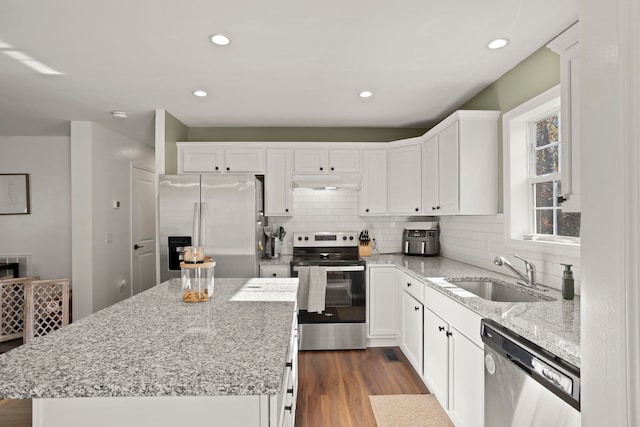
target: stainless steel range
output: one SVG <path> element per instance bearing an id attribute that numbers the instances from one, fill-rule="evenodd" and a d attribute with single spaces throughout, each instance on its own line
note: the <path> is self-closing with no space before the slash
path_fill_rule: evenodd
<path id="1" fill-rule="evenodd" d="M 300 350 L 317 350 L 362 349 L 366 348 L 366 312 L 365 299 L 366 277 L 366 262 L 358 256 L 358 232 L 301 232 L 293 234 L 293 257 L 291 263 L 291 277 L 298 277 L 297 268 L 303 266 L 321 266 L 326 269 L 327 281 L 325 300 L 325 310 L 320 313 L 299 310 Z"/>

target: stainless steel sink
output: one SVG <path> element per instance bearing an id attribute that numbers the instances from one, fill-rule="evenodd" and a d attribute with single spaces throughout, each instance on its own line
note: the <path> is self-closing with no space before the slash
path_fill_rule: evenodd
<path id="1" fill-rule="evenodd" d="M 482 298 L 490 301 L 505 302 L 535 302 L 552 300 L 552 298 L 542 297 L 538 297 L 512 288 L 500 283 L 488 279 L 486 280 L 448 280 L 446 281 L 468 291 Z"/>

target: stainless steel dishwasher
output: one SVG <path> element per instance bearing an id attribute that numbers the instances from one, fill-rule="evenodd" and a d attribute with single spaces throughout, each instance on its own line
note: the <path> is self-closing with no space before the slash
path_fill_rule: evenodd
<path id="1" fill-rule="evenodd" d="M 485 427 L 546 427 L 551 426 L 572 427 L 581 425 L 580 402 L 580 372 L 578 368 L 562 360 L 545 350 L 489 319 L 482 319 L 482 336 L 485 346 Z"/>

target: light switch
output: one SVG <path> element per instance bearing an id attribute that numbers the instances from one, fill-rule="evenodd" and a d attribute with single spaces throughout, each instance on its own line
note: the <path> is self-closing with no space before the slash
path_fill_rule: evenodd
<path id="1" fill-rule="evenodd" d="M 120 201 L 116 200 L 114 200 L 113 203 L 113 209 L 119 209 L 120 207 Z"/>
<path id="2" fill-rule="evenodd" d="M 106 244 L 110 244 L 113 243 L 113 237 L 112 233 L 106 233 L 105 236 L 105 242 Z"/>

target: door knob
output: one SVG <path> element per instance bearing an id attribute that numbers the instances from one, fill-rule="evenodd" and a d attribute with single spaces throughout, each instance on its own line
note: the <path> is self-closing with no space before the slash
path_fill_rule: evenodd
<path id="1" fill-rule="evenodd" d="M 142 248 L 145 246 L 136 244 L 134 246 L 134 250 L 136 250 L 140 248 Z"/>

